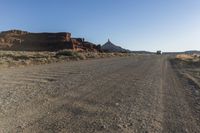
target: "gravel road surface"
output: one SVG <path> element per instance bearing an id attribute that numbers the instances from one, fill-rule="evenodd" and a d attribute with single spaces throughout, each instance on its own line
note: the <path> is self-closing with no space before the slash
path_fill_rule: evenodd
<path id="1" fill-rule="evenodd" d="M 160 133 L 200 133 L 200 126 L 199 119 L 195 114 L 200 114 L 200 111 L 192 108 L 188 101 L 192 96 L 188 95 L 182 82 L 172 68 L 166 56 L 133 56 L 129 57 L 121 57 L 102 59 L 69 62 L 19 68 L 1 69 L 0 72 L 0 133 L 13 133 L 17 132 L 32 133 L 90 133 L 94 132 L 99 133 Z"/>

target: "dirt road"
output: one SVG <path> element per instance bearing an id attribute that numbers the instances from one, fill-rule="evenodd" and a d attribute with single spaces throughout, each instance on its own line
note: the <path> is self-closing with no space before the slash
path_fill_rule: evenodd
<path id="1" fill-rule="evenodd" d="M 52 64 L 40 66 L 35 66 L 20 68 L 4 69 L 0 70 L 0 132 L 5 133 L 10 132 L 39 133 L 55 133 L 59 132 L 68 133 L 88 133 L 92 132 L 135 133 L 184 133 L 200 133 L 200 128 L 199 119 L 195 114 L 200 114 L 200 111 L 191 107 L 189 102 L 193 95 L 187 95 L 187 91 L 185 91 L 185 87 L 172 68 L 166 57 L 162 56 L 134 56 L 132 57 L 126 57 L 103 59 L 72 62 Z"/>

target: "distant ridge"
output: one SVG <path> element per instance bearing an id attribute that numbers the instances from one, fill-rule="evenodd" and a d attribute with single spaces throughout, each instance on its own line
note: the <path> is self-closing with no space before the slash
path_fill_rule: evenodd
<path id="1" fill-rule="evenodd" d="M 196 50 L 187 50 L 189 51 L 177 52 L 163 52 L 163 54 L 200 54 L 200 51 Z"/>
<path id="2" fill-rule="evenodd" d="M 190 54 L 200 54 L 200 51 L 196 50 L 188 50 L 190 51 L 185 51 L 185 53 Z"/>
<path id="3" fill-rule="evenodd" d="M 102 50 L 106 52 L 132 52 L 128 50 L 114 44 L 108 39 L 108 41 L 102 46 Z"/>

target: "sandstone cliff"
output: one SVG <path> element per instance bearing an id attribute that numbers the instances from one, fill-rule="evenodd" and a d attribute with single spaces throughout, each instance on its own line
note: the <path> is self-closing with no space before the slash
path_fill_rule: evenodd
<path id="1" fill-rule="evenodd" d="M 71 37 L 71 33 L 66 32 L 52 33 L 32 33 L 24 31 L 18 30 L 8 30 L 10 31 L 5 31 L 0 33 L 0 50 L 5 50 L 24 51 L 55 51 L 63 49 L 68 49 L 84 51 L 100 51 L 101 47 L 91 43 L 83 41 L 85 40 L 81 38 L 73 38 Z"/>

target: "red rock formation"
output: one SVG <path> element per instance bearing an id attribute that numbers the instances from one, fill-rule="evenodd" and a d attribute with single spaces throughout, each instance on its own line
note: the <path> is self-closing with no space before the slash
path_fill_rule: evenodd
<path id="1" fill-rule="evenodd" d="M 64 49 L 81 50 L 94 51 L 96 50 L 97 51 L 101 49 L 94 44 L 87 42 L 83 41 L 85 40 L 81 38 L 71 38 L 71 33 L 64 32 L 56 33 L 30 33 L 25 31 L 15 30 L 11 30 L 9 31 L 1 32 L 0 35 L 0 49 L 3 50 L 13 50 L 17 51 L 21 50 L 26 51 L 54 51 Z"/>

